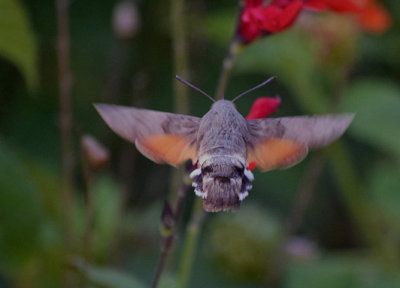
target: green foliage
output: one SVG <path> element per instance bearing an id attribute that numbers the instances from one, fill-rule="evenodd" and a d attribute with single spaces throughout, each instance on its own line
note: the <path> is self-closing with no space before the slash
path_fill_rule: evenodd
<path id="1" fill-rule="evenodd" d="M 277 81 L 287 86 L 296 98 L 297 102 L 305 112 L 320 113 L 328 110 L 328 100 L 326 94 L 315 80 L 318 76 L 317 63 L 315 56 L 317 53 L 316 47 L 310 40 L 308 35 L 294 31 L 288 31 L 284 33 L 271 36 L 272 37 L 256 42 L 244 50 L 239 56 L 236 63 L 235 68 L 236 73 L 246 74 L 247 73 L 258 73 L 277 76 Z M 281 95 L 282 99 L 286 99 L 286 95 Z"/>
<path id="2" fill-rule="evenodd" d="M 24 265 L 38 248 L 40 225 L 41 227 L 41 213 L 38 198 L 39 194 L 34 185 L 30 179 L 30 175 L 25 171 L 19 157 L 0 140 L 0 253 L 2 256 L 0 260 L 0 266 L 9 269 L 14 269 Z"/>
<path id="3" fill-rule="evenodd" d="M 178 287 L 177 284 L 177 280 L 175 276 L 167 273 L 165 273 L 161 279 L 159 285 L 160 288 L 174 288 Z"/>
<path id="4" fill-rule="evenodd" d="M 342 110 L 355 112 L 356 116 L 350 128 L 350 132 L 359 139 L 384 150 L 394 154 L 400 157 L 400 139 L 399 135 L 400 119 L 400 87 L 393 83 L 387 81 L 376 79 L 361 79 L 352 84 L 346 94 L 345 101 Z"/>
<path id="5" fill-rule="evenodd" d="M 376 287 L 389 288 L 399 287 L 400 283 L 400 274 L 395 271 L 389 270 L 382 266 L 376 265 L 373 261 L 359 257 L 355 257 L 338 255 L 339 256 L 324 257 L 320 260 L 308 263 L 299 262 L 291 265 L 284 288 L 317 288 L 321 287 L 334 288 L 343 288 L 347 287 L 358 288 L 372 288 Z"/>
<path id="6" fill-rule="evenodd" d="M 369 194 L 370 194 L 377 206 L 384 215 L 389 218 L 390 223 L 393 223 L 393 227 L 400 233 L 400 211 L 399 207 L 400 199 L 400 177 L 395 177 L 400 174 L 400 167 L 397 163 L 397 165 L 385 163 L 381 163 L 380 165 L 377 165 L 371 169 L 369 180 L 367 185 Z"/>
<path id="7" fill-rule="evenodd" d="M 227 271 L 230 276 L 239 279 L 250 279 L 258 281 L 263 281 L 271 268 L 274 252 L 274 248 L 280 239 L 281 235 L 281 224 L 276 218 L 269 215 L 257 206 L 245 205 L 241 210 L 234 214 L 218 215 L 209 232 L 210 235 L 209 244 L 211 254 L 217 261 L 221 269 Z"/>
<path id="8" fill-rule="evenodd" d="M 139 288 L 146 287 L 138 280 L 133 276 L 115 269 L 107 267 L 100 267 L 88 264 L 81 260 L 75 260 L 75 265 L 88 281 L 96 287 L 103 288 Z"/>
<path id="9" fill-rule="evenodd" d="M 0 0 L 0 55 L 15 64 L 21 71 L 29 87 L 32 88 L 37 84 L 38 77 L 37 72 L 37 49 L 36 38 L 30 24 L 25 10 L 19 0 Z"/>
<path id="10" fill-rule="evenodd" d="M 204 19 L 199 24 L 203 33 L 207 35 L 208 39 L 224 47 L 226 46 L 233 34 L 235 25 L 235 11 L 231 9 L 223 9 L 209 13 L 208 13 Z"/>
<path id="11" fill-rule="evenodd" d="M 93 244 L 93 248 L 96 255 L 100 255 L 107 256 L 116 238 L 114 237 L 117 235 L 121 216 L 120 214 L 121 208 L 121 201 L 122 194 L 114 179 L 110 177 L 101 177 L 95 181 L 91 192 L 93 196 L 95 209 L 94 218 Z"/>

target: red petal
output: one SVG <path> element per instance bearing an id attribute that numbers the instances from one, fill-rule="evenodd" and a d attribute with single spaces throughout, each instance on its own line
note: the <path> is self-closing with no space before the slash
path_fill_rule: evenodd
<path id="1" fill-rule="evenodd" d="M 265 118 L 267 117 L 276 111 L 281 102 L 280 98 L 261 97 L 254 101 L 249 113 L 246 118 L 247 120 Z"/>
<path id="2" fill-rule="evenodd" d="M 284 9 L 289 6 L 293 4 L 294 0 L 272 0 L 269 5 L 277 7 Z"/>
<path id="3" fill-rule="evenodd" d="M 257 6 L 261 7 L 264 1 L 265 0 L 246 0 L 245 3 L 245 9 L 251 7 L 257 7 Z"/>
<path id="4" fill-rule="evenodd" d="M 360 11 L 362 7 L 364 0 L 304 0 L 304 6 L 307 8 L 315 10 L 323 10 L 328 9 L 341 13 L 349 12 L 352 13 L 356 13 Z"/>
<path id="5" fill-rule="evenodd" d="M 238 32 L 246 41 L 250 42 L 254 40 L 261 35 L 262 30 L 261 26 L 263 19 L 264 15 L 263 14 L 263 8 L 259 7 L 254 7 L 256 8 L 250 8 L 244 9 L 244 10 L 240 18 L 240 20 Z"/>
<path id="6" fill-rule="evenodd" d="M 251 171 L 255 169 L 256 167 L 256 163 L 254 162 L 250 162 L 247 167 L 247 169 Z"/>
<path id="7" fill-rule="evenodd" d="M 278 0 L 274 0 L 271 4 L 264 8 L 264 14 L 263 29 L 269 32 L 278 32 L 287 28 L 293 24 L 301 10 L 303 6 L 303 2 L 300 0 L 286 1 Z"/>
<path id="8" fill-rule="evenodd" d="M 362 5 L 361 5 L 360 1 L 348 0 L 326 0 L 329 9 L 338 12 L 351 12 L 356 13 L 361 11 L 361 9 Z"/>
<path id="9" fill-rule="evenodd" d="M 326 3 L 324 2 L 326 1 L 316 0 L 304 0 L 304 6 L 305 8 L 318 11 L 327 9 L 328 8 Z"/>
<path id="10" fill-rule="evenodd" d="M 372 0 L 368 0 L 363 10 L 357 15 L 357 19 L 359 24 L 364 31 L 377 34 L 380 34 L 386 31 L 391 25 L 392 21 L 391 16 L 386 8 L 378 2 Z"/>

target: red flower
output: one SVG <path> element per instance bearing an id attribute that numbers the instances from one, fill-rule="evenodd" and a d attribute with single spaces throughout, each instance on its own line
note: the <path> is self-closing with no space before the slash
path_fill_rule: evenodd
<path id="1" fill-rule="evenodd" d="M 302 1 L 298 0 L 292 0 L 294 1 L 286 0 L 273 0 L 264 10 L 265 16 L 266 14 L 265 20 L 263 23 L 263 28 L 267 31 L 272 33 L 281 31 L 287 28 L 292 25 L 295 21 L 302 8 Z"/>
<path id="2" fill-rule="evenodd" d="M 244 9 L 240 19 L 239 30 L 239 34 L 245 38 L 245 41 L 251 42 L 260 36 L 262 32 L 262 24 L 264 17 L 263 8 L 261 7 L 261 3 L 259 5 L 255 2 L 261 2 L 263 1 L 246 1 L 246 6 Z"/>
<path id="3" fill-rule="evenodd" d="M 265 118 L 267 117 L 276 111 L 281 102 L 280 98 L 263 97 L 256 99 L 253 104 L 248 115 L 247 114 L 246 120 Z"/>
<path id="4" fill-rule="evenodd" d="M 281 99 L 279 98 L 262 97 L 254 101 L 249 113 L 246 118 L 247 120 L 265 118 L 267 117 L 276 111 L 281 102 Z M 249 162 L 247 169 L 250 170 L 254 170 L 256 166 L 256 162 L 251 162 L 250 164 Z"/>
<path id="5" fill-rule="evenodd" d="M 324 10 L 329 9 L 338 12 L 346 12 L 355 13 L 357 21 L 360 26 L 363 30 L 367 32 L 379 34 L 385 32 L 391 25 L 391 17 L 389 13 L 385 7 L 381 4 L 375 0 L 304 0 L 304 7 L 309 9 L 316 10 Z"/>
<path id="6" fill-rule="evenodd" d="M 295 21 L 303 8 L 320 11 L 323 10 L 330 10 L 341 13 L 352 13 L 357 14 L 359 24 L 364 30 L 369 32 L 380 33 L 386 30 L 391 24 L 390 15 L 384 7 L 374 0 L 272 0 L 266 5 L 264 0 L 246 0 L 239 20 L 238 33 L 244 43 L 249 43 L 261 36 L 266 34 L 279 32 L 291 26 Z"/>
<path id="7" fill-rule="evenodd" d="M 304 0 L 304 7 L 309 9 L 316 10 L 331 10 L 342 13 L 347 12 L 355 13 L 360 11 L 362 7 L 362 4 L 363 0 L 309 0 Z"/>
<path id="8" fill-rule="evenodd" d="M 357 16 L 358 23 L 363 30 L 371 33 L 380 34 L 386 31 L 391 25 L 392 20 L 390 15 L 387 9 L 382 5 L 378 2 L 374 0 L 367 0 L 363 8 Z"/>
<path id="9" fill-rule="evenodd" d="M 251 42 L 260 36 L 264 33 L 271 33 L 278 32 L 287 28 L 293 24 L 302 8 L 303 5 L 302 0 L 272 0 L 267 6 L 263 5 L 264 1 L 262 0 L 246 0 L 240 19 L 238 32 L 245 42 Z"/>

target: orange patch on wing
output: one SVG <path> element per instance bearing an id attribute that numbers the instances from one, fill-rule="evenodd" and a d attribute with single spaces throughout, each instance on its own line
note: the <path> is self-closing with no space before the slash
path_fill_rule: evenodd
<path id="1" fill-rule="evenodd" d="M 191 147 L 187 140 L 182 137 L 175 135 L 154 135 L 146 138 L 140 141 L 141 151 L 147 156 L 153 160 L 157 162 L 165 162 L 174 166 L 175 166 L 189 159 L 195 160 L 196 156 L 196 152 L 194 147 Z"/>
<path id="2" fill-rule="evenodd" d="M 284 139 L 271 138 L 256 145 L 253 149 L 249 151 L 248 162 L 256 162 L 256 164 L 261 170 L 265 171 L 277 168 L 287 168 L 299 162 L 304 158 L 307 153 L 307 148 L 299 143 L 290 140 Z"/>

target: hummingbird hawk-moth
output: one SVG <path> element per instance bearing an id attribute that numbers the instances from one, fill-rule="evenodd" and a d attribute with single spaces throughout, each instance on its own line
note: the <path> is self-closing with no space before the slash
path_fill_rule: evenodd
<path id="1" fill-rule="evenodd" d="M 189 159 L 196 163 L 196 169 L 189 175 L 193 180 L 192 184 L 196 195 L 202 197 L 204 209 L 209 212 L 215 212 L 223 210 L 238 209 L 252 187 L 253 175 L 251 171 L 247 169 L 248 163 L 255 162 L 257 167 L 263 171 L 288 168 L 298 163 L 305 157 L 309 150 L 327 145 L 342 135 L 353 119 L 354 114 L 310 116 L 304 116 L 247 120 L 237 111 L 233 102 L 241 96 L 269 82 L 269 80 L 237 97 L 232 101 L 226 100 L 215 101 L 210 110 L 201 118 L 185 115 L 106 104 L 94 104 L 96 109 L 107 124 L 115 133 L 135 144 L 137 148 L 143 155 L 157 163 L 165 163 L 176 166 Z M 212 99 L 206 93 L 177 77 L 181 81 Z"/>

